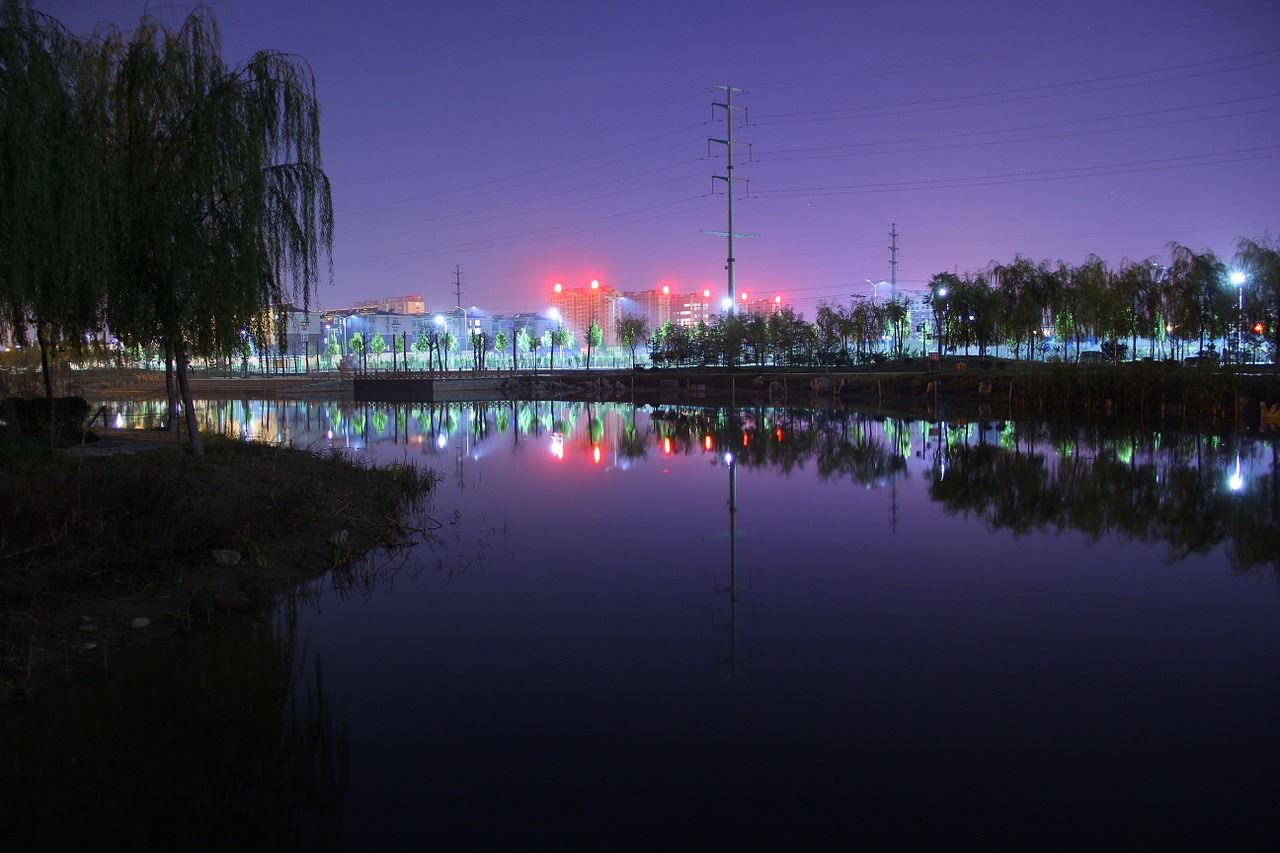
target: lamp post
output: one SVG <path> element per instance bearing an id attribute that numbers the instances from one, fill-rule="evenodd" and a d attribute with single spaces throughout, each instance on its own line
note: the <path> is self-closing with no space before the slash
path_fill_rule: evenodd
<path id="1" fill-rule="evenodd" d="M 943 316 L 945 303 L 941 304 L 935 298 L 935 313 L 937 325 L 938 359 L 941 361 L 944 345 L 944 320 Z M 948 290 L 944 285 L 937 290 L 937 298 L 945 300 Z"/>
<path id="2" fill-rule="evenodd" d="M 1242 337 L 1243 319 L 1243 286 L 1246 280 L 1246 276 L 1242 271 L 1231 271 L 1230 278 L 1231 283 L 1237 287 L 1238 297 L 1237 340 L 1236 339 L 1237 348 L 1236 355 L 1237 363 L 1243 363 Z"/>

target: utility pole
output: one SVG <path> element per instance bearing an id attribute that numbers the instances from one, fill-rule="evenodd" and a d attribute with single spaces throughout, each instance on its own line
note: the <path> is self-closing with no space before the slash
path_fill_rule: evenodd
<path id="1" fill-rule="evenodd" d="M 896 270 L 898 262 L 897 257 L 898 250 L 897 241 L 896 223 L 891 223 L 891 243 L 889 247 L 890 253 L 891 277 L 890 281 L 891 285 L 891 300 L 896 299 Z"/>
<path id="2" fill-rule="evenodd" d="M 461 274 L 459 265 L 455 265 L 455 269 L 453 273 L 456 304 L 456 317 L 459 331 L 457 337 L 460 354 L 467 339 L 467 331 L 465 327 L 465 314 L 463 311 L 461 301 Z"/>
<path id="3" fill-rule="evenodd" d="M 734 231 L 734 182 L 740 179 L 734 177 L 734 145 L 743 143 L 735 143 L 733 136 L 733 110 L 745 110 L 745 107 L 733 105 L 733 93 L 744 93 L 742 88 L 718 84 L 715 88 L 726 91 L 726 102 L 713 102 L 713 117 L 716 107 L 726 110 L 727 135 L 725 139 L 708 139 L 709 143 L 725 145 L 727 157 L 726 175 L 714 175 L 712 180 L 721 180 L 727 183 L 728 217 L 727 231 L 704 231 L 708 234 L 728 237 L 728 254 L 726 266 L 728 283 L 728 297 L 731 303 L 728 311 L 731 315 L 736 309 L 735 265 L 734 246 L 735 237 L 759 236 L 755 234 L 738 233 Z"/>

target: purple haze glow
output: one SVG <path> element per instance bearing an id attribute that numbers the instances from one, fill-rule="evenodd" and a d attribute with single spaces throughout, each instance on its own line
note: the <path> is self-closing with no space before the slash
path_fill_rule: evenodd
<path id="1" fill-rule="evenodd" d="M 736 243 L 738 291 L 783 298 L 812 319 L 818 301 L 872 293 L 865 279 L 888 280 L 890 223 L 899 231 L 899 289 L 916 290 L 940 270 L 974 271 L 1015 255 L 1078 263 L 1094 252 L 1110 263 L 1166 255 L 1169 240 L 1231 257 L 1237 237 L 1274 235 L 1280 166 L 1280 25 L 1273 4 L 1172 2 L 982 3 L 725 2 L 620 4 L 593 2 L 354 3 L 226 0 L 212 3 L 222 28 L 225 60 L 238 64 L 259 48 L 298 53 L 312 64 L 323 109 L 323 149 L 336 207 L 335 285 L 319 287 L 321 307 L 417 292 L 434 311 L 454 304 L 453 270 L 462 269 L 463 303 L 494 312 L 542 309 L 553 282 L 580 287 L 593 278 L 624 291 L 671 285 L 678 292 L 725 289 L 725 240 L 701 232 L 726 229 L 724 150 L 705 141 L 726 136 L 719 84 L 741 86 L 750 123 L 734 130 L 754 156 L 735 171 L 750 182 L 735 208 L 735 230 L 760 234 Z M 36 5 L 82 35 L 102 20 L 132 28 L 144 7 L 140 2 L 37 0 Z"/>

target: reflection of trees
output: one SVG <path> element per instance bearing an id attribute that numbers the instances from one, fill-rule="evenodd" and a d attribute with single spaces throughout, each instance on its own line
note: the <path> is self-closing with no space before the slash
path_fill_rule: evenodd
<path id="1" fill-rule="evenodd" d="M 950 511 L 980 517 L 991 527 L 1021 534 L 1035 530 L 1080 531 L 1093 543 L 1106 536 L 1166 543 L 1169 562 L 1208 552 L 1225 543 L 1230 561 L 1238 569 L 1268 566 L 1280 571 L 1280 527 L 1277 523 L 1277 470 L 1274 447 L 1269 472 L 1258 464 L 1236 493 L 1225 487 L 1237 452 L 1247 457 L 1252 445 L 1237 446 L 1222 437 L 1194 434 L 1122 433 L 1080 430 L 1069 436 L 1043 424 L 1027 426 L 1003 444 L 950 445 L 945 464 L 936 474 L 929 493 Z M 1057 455 L 1038 449 L 1056 447 Z"/>
<path id="2" fill-rule="evenodd" d="M 112 662 L 111 672 L 94 684 L 79 682 L 30 706 L 15 706 L 0 714 L 0 823 L 14 849 L 73 849 L 72 845 L 125 846 L 134 849 L 329 849 L 339 846 L 339 806 L 347 790 L 348 737 L 324 687 L 319 660 L 309 672 L 302 671 L 295 607 L 287 606 L 274 625 L 266 615 L 254 615 L 190 636 L 180 643 L 159 643 Z M 173 678 L 179 670 L 193 677 Z"/>

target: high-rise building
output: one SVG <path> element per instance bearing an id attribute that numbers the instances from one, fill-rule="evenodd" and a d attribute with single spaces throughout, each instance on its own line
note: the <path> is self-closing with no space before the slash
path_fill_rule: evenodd
<path id="1" fill-rule="evenodd" d="M 561 323 L 572 332 L 579 346 L 585 347 L 587 332 L 593 320 L 602 331 L 603 346 L 619 346 L 618 333 L 619 303 L 623 295 L 615 289 L 602 284 L 594 279 L 587 288 L 566 288 L 558 282 L 548 298 L 548 307 L 558 313 Z"/>

